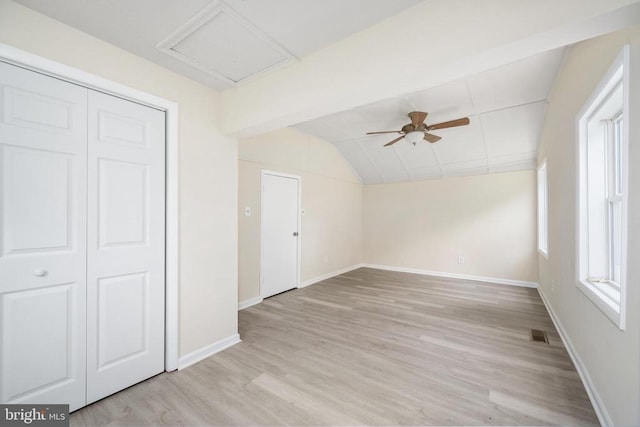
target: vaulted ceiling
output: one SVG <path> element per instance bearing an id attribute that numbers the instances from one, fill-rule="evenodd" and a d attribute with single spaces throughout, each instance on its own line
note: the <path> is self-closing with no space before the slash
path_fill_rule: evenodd
<path id="1" fill-rule="evenodd" d="M 334 144 L 365 183 L 415 180 L 533 168 L 545 111 L 546 100 L 567 45 L 640 22 L 640 0 L 421 0 L 14 0 L 44 14 L 220 91 L 219 117 L 213 118 L 222 132 L 239 138 L 290 126 L 322 138 Z M 414 146 L 402 141 L 390 147 L 384 147 L 390 136 L 364 136 L 367 131 L 394 130 L 409 122 L 406 113 L 415 110 L 428 112 L 428 125 L 465 116 L 472 121 L 468 126 L 437 131 L 444 138 L 435 144 L 422 143 Z"/>
<path id="2" fill-rule="evenodd" d="M 440 86 L 344 111 L 296 125 L 297 129 L 334 143 L 365 184 L 427 179 L 450 176 L 482 174 L 535 168 L 537 147 L 546 107 L 546 100 L 563 56 L 565 48 L 560 48 Z M 464 117 L 471 118 L 468 126 L 431 131 L 444 139 L 432 144 L 424 141 L 414 145 L 402 140 L 386 148 L 384 144 L 399 136 L 395 134 L 372 135 L 366 136 L 366 132 L 384 130 L 398 130 L 409 121 L 407 113 L 415 110 L 428 112 L 426 123 L 432 124 Z"/>

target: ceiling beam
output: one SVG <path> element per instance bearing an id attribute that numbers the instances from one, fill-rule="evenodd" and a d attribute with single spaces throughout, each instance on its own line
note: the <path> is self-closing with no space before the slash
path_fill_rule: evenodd
<path id="1" fill-rule="evenodd" d="M 640 23 L 640 0 L 531 0 L 523 1 L 501 0 L 427 0 L 415 6 L 315 53 L 285 68 L 221 93 L 220 124 L 222 131 L 228 135 L 246 136 L 277 129 L 381 100 L 430 88 L 556 48 Z"/>

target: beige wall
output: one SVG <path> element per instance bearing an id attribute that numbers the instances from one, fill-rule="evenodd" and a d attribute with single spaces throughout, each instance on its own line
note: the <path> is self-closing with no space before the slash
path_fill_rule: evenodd
<path id="1" fill-rule="evenodd" d="M 432 271 L 532 282 L 537 282 L 537 262 L 535 242 L 535 218 L 536 212 L 535 171 L 522 171 L 471 177 L 460 177 L 417 182 L 368 185 L 364 187 L 364 256 L 367 263 Z M 464 256 L 464 264 L 457 264 L 458 256 Z"/>
<path id="2" fill-rule="evenodd" d="M 173 101 L 179 103 L 179 164 L 180 266 L 180 321 L 179 336 L 180 354 L 183 355 L 237 333 L 237 268 L 236 212 L 237 200 L 237 142 L 222 136 L 217 128 L 218 104 L 219 94 L 215 91 L 15 3 L 5 0 L 0 0 L 0 42 Z"/>
<path id="3" fill-rule="evenodd" d="M 638 308 L 640 304 L 640 265 L 638 261 L 640 254 L 640 143 L 640 37 L 640 27 L 615 33 L 577 44 L 569 52 L 552 90 L 539 152 L 539 161 L 546 157 L 548 174 L 549 244 L 549 260 L 539 256 L 540 286 L 570 339 L 614 424 L 622 426 L 640 425 L 640 318 Z M 629 176 L 628 285 L 626 331 L 621 331 L 576 287 L 576 148 L 575 117 L 625 43 L 631 43 L 631 84 L 629 120 L 630 125 Z"/>
<path id="4" fill-rule="evenodd" d="M 362 186 L 358 178 L 331 144 L 293 129 L 287 128 L 241 140 L 239 144 L 239 195 L 238 200 L 239 244 L 239 303 L 259 296 L 260 228 L 260 182 L 262 169 L 292 174 L 301 176 L 301 204 L 306 213 L 302 218 L 300 241 L 301 245 L 301 283 L 358 264 L 362 262 Z M 248 217 L 244 215 L 244 207 L 251 207 L 252 215 Z"/>

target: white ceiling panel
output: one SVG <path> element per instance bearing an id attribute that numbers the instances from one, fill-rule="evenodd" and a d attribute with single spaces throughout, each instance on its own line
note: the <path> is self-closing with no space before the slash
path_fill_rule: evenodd
<path id="1" fill-rule="evenodd" d="M 392 173 L 388 173 L 383 175 L 383 182 L 386 183 L 399 182 L 403 182 L 410 181 L 411 179 L 407 172 L 401 172 L 396 174 Z"/>
<path id="2" fill-rule="evenodd" d="M 437 179 L 442 177 L 441 169 L 439 167 L 435 168 L 428 168 L 408 170 L 412 181 L 422 180 Z"/>
<path id="3" fill-rule="evenodd" d="M 338 130 L 344 135 L 344 139 L 356 139 L 365 137 L 367 132 L 378 130 L 386 130 L 388 129 L 378 129 L 378 117 L 370 117 L 356 110 L 350 110 L 325 117 L 320 119 L 327 127 Z M 393 130 L 392 128 L 388 130 Z"/>
<path id="4" fill-rule="evenodd" d="M 362 142 L 361 140 L 360 145 L 366 152 L 373 165 L 377 167 L 383 177 L 386 175 L 395 175 L 406 174 L 406 169 L 395 150 L 391 147 L 384 147 L 382 143 Z"/>
<path id="5" fill-rule="evenodd" d="M 420 2 L 422 0 L 333 0 L 311 1 L 289 0 L 226 0 L 233 8 L 275 39 L 285 41 L 284 45 L 292 52 L 300 57 L 317 50 L 364 28 L 387 17 L 395 14 Z"/>
<path id="6" fill-rule="evenodd" d="M 536 157 L 538 151 L 531 151 L 529 152 L 518 152 L 518 153 L 491 157 L 492 167 L 499 164 L 516 163 L 527 161 L 531 159 Z"/>
<path id="7" fill-rule="evenodd" d="M 444 164 L 468 161 L 482 159 L 486 161 L 486 152 L 482 136 L 481 126 L 476 116 L 470 117 L 471 123 L 467 126 L 456 128 L 444 129 L 431 132 L 444 138 L 432 145 L 439 162 Z"/>
<path id="8" fill-rule="evenodd" d="M 343 156 L 360 177 L 363 182 L 376 183 L 382 182 L 382 176 L 378 170 L 369 159 L 369 157 L 357 142 L 351 141 L 345 141 L 335 144 L 338 149 Z"/>
<path id="9" fill-rule="evenodd" d="M 509 106 L 516 106 L 544 100 L 547 98 L 549 90 L 554 80 L 564 55 L 564 49 L 558 49 L 544 53 L 473 76 L 468 79 L 469 87 L 474 104 L 477 113 L 489 112 Z"/>
<path id="10" fill-rule="evenodd" d="M 489 168 L 487 164 L 486 159 L 477 159 L 469 161 L 452 163 L 442 165 L 442 172 L 443 176 L 462 176 L 477 175 L 489 173 Z"/>
<path id="11" fill-rule="evenodd" d="M 424 111 L 429 113 L 425 123 L 433 124 L 475 114 L 473 103 L 467 85 L 466 80 L 460 80 L 413 94 L 406 97 L 412 108 L 405 112 L 405 116 L 411 110 Z"/>
<path id="12" fill-rule="evenodd" d="M 361 118 L 363 122 L 371 126 L 366 132 L 378 131 L 397 130 L 409 121 L 407 116 L 407 112 L 414 110 L 413 106 L 404 98 L 395 98 L 386 100 L 363 106 L 355 110 Z"/>
<path id="13" fill-rule="evenodd" d="M 407 181 L 411 179 L 406 169 L 398 156 L 393 149 L 389 150 L 383 150 L 379 148 L 373 148 L 369 147 L 366 151 L 367 155 L 380 174 L 384 182 L 396 181 L 400 180 Z"/>
<path id="14" fill-rule="evenodd" d="M 515 161 L 510 161 L 496 164 L 491 166 L 491 171 L 495 173 L 496 172 L 507 172 L 521 170 L 526 170 L 535 169 L 537 164 L 537 158 L 534 152 L 530 159 L 521 160 Z"/>
<path id="15" fill-rule="evenodd" d="M 411 170 L 429 168 L 435 168 L 439 170 L 438 160 L 436 159 L 433 148 L 430 144 L 423 143 L 414 145 L 406 143 L 401 143 L 402 141 L 392 145 L 400 157 L 403 163 L 407 169 Z"/>
<path id="16" fill-rule="evenodd" d="M 219 5 L 196 16 L 190 23 L 167 39 L 160 43 L 161 48 L 177 58 L 195 66 L 217 77 L 230 82 L 235 83 L 262 72 L 279 64 L 292 60 L 293 56 L 280 46 L 241 17 L 224 5 Z"/>
<path id="17" fill-rule="evenodd" d="M 491 159 L 490 170 L 493 172 L 500 172 L 517 170 L 528 169 L 533 169 L 536 167 L 537 159 L 537 151 L 533 151 L 531 152 L 526 152 L 509 155 L 499 156 L 493 156 Z"/>
<path id="18" fill-rule="evenodd" d="M 489 157 L 511 155 L 536 151 L 545 113 L 546 103 L 545 101 L 506 109 L 480 115 L 481 123 Z"/>

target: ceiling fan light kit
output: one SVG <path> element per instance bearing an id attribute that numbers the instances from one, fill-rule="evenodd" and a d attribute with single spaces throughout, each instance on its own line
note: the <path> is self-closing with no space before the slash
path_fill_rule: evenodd
<path id="1" fill-rule="evenodd" d="M 415 146 L 419 141 L 424 140 L 430 143 L 435 143 L 442 138 L 428 132 L 434 130 L 467 125 L 470 123 L 469 118 L 462 118 L 432 125 L 426 125 L 424 121 L 429 113 L 423 112 L 415 111 L 408 113 L 408 117 L 411 119 L 411 123 L 404 125 L 400 131 L 388 131 L 368 132 L 367 135 L 393 133 L 397 133 L 403 135 L 383 145 L 390 146 L 403 139 Z"/>
<path id="2" fill-rule="evenodd" d="M 404 136 L 404 139 L 408 142 L 414 145 L 423 140 L 424 136 L 424 132 L 420 131 L 411 131 Z"/>

